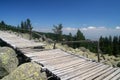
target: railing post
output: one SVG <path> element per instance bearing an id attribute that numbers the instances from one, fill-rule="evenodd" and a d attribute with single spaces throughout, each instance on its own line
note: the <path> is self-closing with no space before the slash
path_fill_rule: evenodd
<path id="1" fill-rule="evenodd" d="M 30 41 L 32 38 L 32 28 L 30 28 Z"/>
<path id="2" fill-rule="evenodd" d="M 97 52 L 98 62 L 100 62 L 100 53 L 99 55 L 100 49 L 99 45 L 99 41 L 98 39 L 97 46 Z"/>
<path id="3" fill-rule="evenodd" d="M 56 49 L 56 41 L 54 41 L 53 49 Z"/>

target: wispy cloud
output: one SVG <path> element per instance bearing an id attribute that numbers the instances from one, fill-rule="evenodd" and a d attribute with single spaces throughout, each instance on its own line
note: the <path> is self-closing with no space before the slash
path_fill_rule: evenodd
<path id="1" fill-rule="evenodd" d="M 84 31 L 89 30 L 99 30 L 106 29 L 106 27 L 97 27 L 93 26 L 90 26 L 86 27 L 78 28 L 81 30 L 86 30 Z"/>
<path id="2" fill-rule="evenodd" d="M 63 28 L 63 30 L 68 31 L 76 31 L 77 29 L 77 28 L 65 27 L 67 28 Z"/>
<path id="3" fill-rule="evenodd" d="M 92 26 L 90 26 L 86 28 L 90 29 L 96 29 L 96 27 Z"/>
<path id="4" fill-rule="evenodd" d="M 120 26 L 117 26 L 116 29 L 120 29 Z"/>

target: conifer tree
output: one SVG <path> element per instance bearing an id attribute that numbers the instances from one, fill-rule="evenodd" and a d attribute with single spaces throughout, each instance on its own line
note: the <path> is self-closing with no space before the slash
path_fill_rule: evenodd
<path id="1" fill-rule="evenodd" d="M 73 39 L 72 38 L 72 34 L 70 32 L 68 36 L 70 37 L 68 37 L 68 41 L 72 41 Z"/>
<path id="2" fill-rule="evenodd" d="M 62 24 L 57 25 L 59 26 L 53 25 L 54 29 L 52 29 L 56 35 L 56 40 L 58 41 L 62 41 L 62 28 L 63 28 Z"/>
<path id="3" fill-rule="evenodd" d="M 75 38 L 75 41 L 85 40 L 85 38 L 82 32 L 78 29 L 76 34 L 74 38 Z M 74 43 L 74 46 L 78 48 L 79 48 L 81 44 L 84 44 L 82 43 Z"/>
<path id="4" fill-rule="evenodd" d="M 118 37 L 116 36 L 114 36 L 113 41 L 113 55 L 117 56 L 117 55 L 119 52 L 119 48 L 118 41 Z"/>
<path id="5" fill-rule="evenodd" d="M 76 40 L 79 40 L 77 41 L 81 40 L 85 40 L 85 38 L 82 32 L 78 29 L 76 35 Z"/>

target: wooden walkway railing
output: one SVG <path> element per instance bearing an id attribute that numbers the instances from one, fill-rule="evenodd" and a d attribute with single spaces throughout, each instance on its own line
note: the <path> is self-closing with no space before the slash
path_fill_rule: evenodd
<path id="1" fill-rule="evenodd" d="M 119 80 L 120 78 L 120 69 L 118 68 L 114 68 L 108 65 L 105 65 L 101 63 L 95 62 L 93 62 L 88 59 L 81 56 L 76 56 L 71 53 L 68 53 L 59 49 L 48 50 L 42 51 L 36 50 L 33 48 L 30 47 L 39 46 L 44 46 L 44 44 L 40 43 L 31 42 L 31 41 L 21 38 L 9 33 L 0 31 L 0 39 L 12 46 L 13 48 L 17 48 L 18 49 L 26 56 L 32 59 L 30 60 L 33 61 L 39 64 L 42 64 L 44 69 L 48 70 L 58 78 L 55 79 L 68 80 Z"/>

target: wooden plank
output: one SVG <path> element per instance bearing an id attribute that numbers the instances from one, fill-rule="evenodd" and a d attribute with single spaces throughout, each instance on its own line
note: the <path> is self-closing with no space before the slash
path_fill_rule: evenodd
<path id="1" fill-rule="evenodd" d="M 113 69 L 100 76 L 93 80 L 102 80 L 106 77 L 109 76 L 109 75 L 117 70 L 118 69 L 114 68 Z"/>
<path id="2" fill-rule="evenodd" d="M 28 54 L 33 54 L 38 56 L 45 55 L 49 55 L 56 54 L 61 55 L 59 54 L 64 55 L 69 55 L 59 49 L 51 50 L 43 51 L 31 53 L 33 52 L 30 53 L 29 51 L 33 51 L 34 49 L 33 50 L 31 49 L 32 50 L 26 49 L 20 49 L 25 55 Z"/>
<path id="3" fill-rule="evenodd" d="M 43 57 L 47 58 L 48 57 L 55 57 L 58 56 L 56 57 L 63 56 L 73 56 L 69 54 L 65 54 L 53 52 L 48 54 L 47 52 L 31 52 L 27 55 L 32 54 L 42 58 Z M 27 56 L 26 52 L 24 51 L 22 51 L 26 54 L 23 54 Z"/>
<path id="4" fill-rule="evenodd" d="M 98 67 L 96 68 L 83 74 L 82 74 L 70 79 L 71 80 L 80 80 L 78 79 L 83 80 L 86 78 L 99 72 L 109 67 L 110 66 L 102 65 L 104 66 Z"/>
<path id="5" fill-rule="evenodd" d="M 33 54 L 42 58 L 43 57 L 45 58 L 43 59 L 48 58 L 53 58 L 63 56 L 73 56 L 69 54 L 56 53 L 52 52 L 54 53 L 45 54 L 44 52 L 43 54 L 41 53 L 34 54 L 33 52 Z"/>
<path id="6" fill-rule="evenodd" d="M 110 75 L 103 79 L 104 80 L 109 80 L 115 76 L 120 73 L 120 69 L 119 69 L 114 72 L 110 74 Z"/>
<path id="7" fill-rule="evenodd" d="M 93 80 L 98 77 L 109 71 L 113 69 L 113 67 L 109 67 L 109 68 L 98 73 L 97 73 L 94 75 L 88 77 L 84 80 Z"/>
<path id="8" fill-rule="evenodd" d="M 98 64 L 94 65 L 92 67 L 92 64 L 89 68 L 89 66 L 81 68 L 81 69 L 76 70 L 72 72 L 70 72 L 66 74 L 59 75 L 57 76 L 61 77 L 62 80 L 64 80 L 72 78 L 79 75 L 87 72 L 91 70 L 97 68 L 95 67 L 99 67 L 103 65 L 101 64 Z"/>
<path id="9" fill-rule="evenodd" d="M 112 80 L 120 80 L 120 73 L 118 74 L 111 79 Z"/>
<path id="10" fill-rule="evenodd" d="M 64 63 L 62 62 L 67 62 L 78 59 L 79 58 L 73 57 L 69 58 L 65 58 L 59 59 L 52 59 L 48 61 L 36 61 L 39 62 L 45 65 L 52 65 L 50 66 L 57 64 Z"/>
<path id="11" fill-rule="evenodd" d="M 66 70 L 66 69 L 71 67 L 77 65 L 84 63 L 85 63 L 85 60 L 77 59 L 78 60 L 71 61 L 68 63 L 63 63 L 55 65 L 54 65 L 57 69 L 58 70 Z"/>
<path id="12" fill-rule="evenodd" d="M 74 66 L 69 66 L 68 68 L 59 70 L 59 68 L 57 71 L 53 71 L 54 73 L 58 75 L 62 75 L 72 72 L 76 71 L 82 68 L 83 69 L 87 66 L 92 67 L 90 66 L 95 66 L 90 64 L 92 63 L 86 63 L 88 64 L 84 63 L 83 64 L 79 64 Z"/>
<path id="13" fill-rule="evenodd" d="M 91 64 L 91 62 L 84 63 L 86 62 L 84 61 L 80 62 L 79 63 L 68 66 L 67 66 L 63 68 L 60 68 L 63 66 L 57 67 L 55 67 L 60 69 L 55 70 L 54 71 L 59 73 L 65 71 L 63 72 L 69 71 L 74 69 L 81 68 L 84 64 L 84 67 Z M 65 63 L 64 65 L 66 65 Z"/>
<path id="14" fill-rule="evenodd" d="M 64 57 L 67 57 L 71 55 L 63 55 L 65 56 L 62 55 L 60 56 L 54 56 L 56 57 L 52 56 L 54 57 L 48 56 L 50 57 L 42 56 L 44 57 L 39 56 L 33 57 L 29 57 L 33 60 L 31 61 L 48 61 L 60 59 Z"/>

